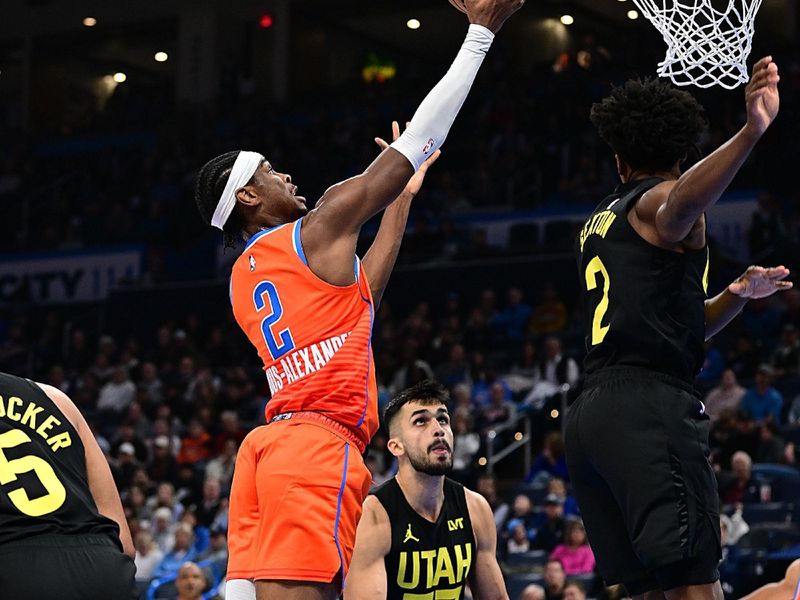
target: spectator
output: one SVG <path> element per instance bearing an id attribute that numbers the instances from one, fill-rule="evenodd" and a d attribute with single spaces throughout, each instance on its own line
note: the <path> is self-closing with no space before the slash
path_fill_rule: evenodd
<path id="1" fill-rule="evenodd" d="M 221 413 L 220 418 L 222 429 L 214 438 L 214 454 L 221 454 L 227 442 L 230 441 L 235 441 L 235 449 L 240 446 L 246 435 L 245 429 L 241 427 L 238 414 L 232 410 L 226 410 Z"/>
<path id="2" fill-rule="evenodd" d="M 514 500 L 509 518 L 508 524 L 506 525 L 507 533 L 510 534 L 512 529 L 511 522 L 516 521 L 522 522 L 525 528 L 527 537 L 533 539 L 536 534 L 536 527 L 540 516 L 534 513 L 532 503 L 530 497 L 525 494 L 517 494 Z"/>
<path id="3" fill-rule="evenodd" d="M 563 565 L 560 560 L 549 558 L 545 566 L 544 577 L 544 584 L 546 596 L 546 600 L 563 600 L 566 584 L 566 576 Z"/>
<path id="4" fill-rule="evenodd" d="M 800 370 L 800 337 L 794 324 L 786 324 L 782 330 L 782 339 L 780 343 L 773 353 L 771 363 L 777 377 L 796 376 Z"/>
<path id="5" fill-rule="evenodd" d="M 776 425 L 780 425 L 781 412 L 783 401 L 781 394 L 771 386 L 772 370 L 768 365 L 761 365 L 756 373 L 755 386 L 746 392 L 742 401 L 742 408 L 747 411 L 757 425 L 769 419 Z"/>
<path id="6" fill-rule="evenodd" d="M 567 494 L 566 484 L 562 478 L 554 477 L 549 480 L 547 486 L 548 490 L 548 494 L 553 494 L 560 498 L 563 504 L 565 516 L 578 516 L 580 512 L 576 499 L 572 496 Z"/>
<path id="7" fill-rule="evenodd" d="M 111 447 L 111 455 L 118 459 L 120 450 L 123 444 L 127 444 L 133 447 L 136 461 L 143 464 L 147 461 L 149 454 L 147 446 L 143 440 L 137 436 L 135 429 L 129 424 L 122 424 L 119 428 L 119 432 L 117 438 Z"/>
<path id="8" fill-rule="evenodd" d="M 507 525 L 510 536 L 507 541 L 507 554 L 512 554 L 528 552 L 530 549 L 530 542 L 525 524 L 521 519 L 512 518 Z"/>
<path id="9" fill-rule="evenodd" d="M 586 600 L 586 591 L 582 583 L 576 581 L 572 581 L 567 583 L 564 589 L 564 600 Z"/>
<path id="10" fill-rule="evenodd" d="M 159 435 L 153 440 L 152 449 L 153 457 L 148 468 L 148 474 L 153 481 L 160 482 L 166 482 L 175 481 L 177 474 L 177 462 L 170 450 L 170 445 L 169 438 L 165 435 Z"/>
<path id="11" fill-rule="evenodd" d="M 155 542 L 151 533 L 146 531 L 141 531 L 136 535 L 135 546 L 136 550 L 135 559 L 136 573 L 135 578 L 137 582 L 148 582 L 153 578 L 153 574 L 157 566 L 164 557 L 164 553 Z"/>
<path id="12" fill-rule="evenodd" d="M 746 390 L 738 384 L 735 372 L 731 369 L 725 369 L 722 373 L 719 385 L 710 390 L 704 401 L 706 414 L 708 414 L 712 422 L 717 421 L 724 410 L 738 410 Z"/>
<path id="13" fill-rule="evenodd" d="M 491 385 L 490 392 L 490 403 L 482 409 L 479 422 L 483 433 L 495 427 L 499 427 L 513 422 L 516 416 L 516 407 L 514 403 L 507 399 L 506 388 L 501 382 L 497 381 Z"/>
<path id="14" fill-rule="evenodd" d="M 725 364 L 723 353 L 715 346 L 714 338 L 707 340 L 705 346 L 705 357 L 703 367 L 697 377 L 698 381 L 704 383 L 704 390 L 714 382 L 718 381 L 722 375 Z"/>
<path id="15" fill-rule="evenodd" d="M 120 415 L 125 411 L 134 399 L 136 394 L 136 388 L 133 382 L 129 379 L 127 371 L 124 367 L 117 367 L 113 369 L 113 374 L 111 380 L 100 389 L 97 405 L 98 410 L 107 414 Z"/>
<path id="16" fill-rule="evenodd" d="M 161 507 L 153 512 L 153 536 L 154 540 L 163 554 L 171 551 L 174 545 L 175 539 L 174 533 L 175 529 L 172 510 L 166 507 Z"/>
<path id="17" fill-rule="evenodd" d="M 562 350 L 561 342 L 556 336 L 551 336 L 546 339 L 544 345 L 544 358 L 540 365 L 541 376 L 543 380 L 555 385 L 568 384 L 573 387 L 577 382 L 580 374 L 578 366 L 574 359 L 563 355 Z"/>
<path id="18" fill-rule="evenodd" d="M 462 477 L 468 475 L 471 471 L 474 459 L 480 447 L 481 442 L 479 434 L 473 431 L 471 425 L 471 420 L 462 413 L 456 413 L 453 417 L 454 448 L 453 451 L 453 468 L 454 474 L 461 474 Z"/>
<path id="19" fill-rule="evenodd" d="M 546 596 L 545 589 L 541 586 L 537 584 L 530 584 L 525 587 L 518 598 L 518 600 L 546 600 Z"/>
<path id="20" fill-rule="evenodd" d="M 725 474 L 724 478 L 720 483 L 720 494 L 723 504 L 754 503 L 760 502 L 760 495 L 758 486 L 752 476 L 752 461 L 750 456 L 746 452 L 738 451 L 733 456 L 731 460 L 732 473 Z"/>
<path id="21" fill-rule="evenodd" d="M 543 451 L 538 455 L 525 478 L 526 483 L 539 483 L 543 484 L 552 477 L 558 477 L 566 481 L 570 480 L 566 464 L 563 439 L 560 432 L 551 432 L 545 437 Z"/>
<path id="22" fill-rule="evenodd" d="M 199 554 L 197 558 L 198 562 L 209 560 L 217 564 L 220 568 L 220 572 L 225 573 L 228 558 L 227 535 L 227 531 L 221 527 L 213 527 L 210 531 L 210 542 L 208 548 Z"/>
<path id="23" fill-rule="evenodd" d="M 196 556 L 196 552 L 193 546 L 195 534 L 191 525 L 182 522 L 178 524 L 175 532 L 173 548 L 163 558 L 156 568 L 154 574 L 155 579 L 175 574 L 184 562 L 193 560 Z"/>
<path id="24" fill-rule="evenodd" d="M 211 436 L 207 432 L 199 420 L 195 418 L 189 422 L 188 433 L 181 441 L 181 449 L 177 456 L 177 461 L 179 465 L 186 464 L 196 465 L 205 463 L 210 455 Z"/>
<path id="25" fill-rule="evenodd" d="M 121 489 L 127 489 L 132 483 L 134 474 L 139 467 L 137 461 L 136 463 L 134 446 L 130 442 L 125 442 L 120 445 L 117 459 L 115 467 L 112 472 L 117 487 Z"/>
<path id="26" fill-rule="evenodd" d="M 576 575 L 594 572 L 595 566 L 595 559 L 589 546 L 584 527 L 581 521 L 576 519 L 571 519 L 566 523 L 564 543 L 556 546 L 550 557 L 561 561 L 566 575 Z"/>
<path id="27" fill-rule="evenodd" d="M 549 494 L 544 501 L 544 515 L 541 516 L 537 524 L 537 532 L 534 542 L 534 547 L 551 553 L 564 539 L 564 529 L 563 506 L 561 499 L 553 494 Z"/>
<path id="28" fill-rule="evenodd" d="M 238 446 L 237 442 L 233 439 L 227 439 L 224 443 L 219 456 L 209 461 L 206 467 L 206 479 L 211 478 L 219 480 L 222 486 L 223 490 L 229 490 L 231 485 Z"/>
<path id="29" fill-rule="evenodd" d="M 477 482 L 477 490 L 487 501 L 492 509 L 498 533 L 506 520 L 509 510 L 509 506 L 498 496 L 496 488 L 496 481 L 492 475 L 482 475 Z"/>
<path id="30" fill-rule="evenodd" d="M 529 331 L 535 336 L 557 333 L 565 329 L 567 322 L 567 309 L 563 302 L 559 299 L 557 290 L 554 284 L 546 283 L 542 290 L 542 298 L 541 302 L 534 306 L 530 320 Z"/>
<path id="31" fill-rule="evenodd" d="M 175 581 L 175 585 L 177 592 L 177 596 L 176 600 L 200 600 L 205 590 L 208 586 L 208 582 L 205 575 L 199 566 L 195 563 L 188 560 L 179 566 Z"/>
<path id="32" fill-rule="evenodd" d="M 203 495 L 202 500 L 194 510 L 198 524 L 209 529 L 218 517 L 220 513 L 226 506 L 221 495 L 221 484 L 219 480 L 214 478 L 206 478 L 203 485 Z"/>
<path id="33" fill-rule="evenodd" d="M 759 427 L 760 437 L 758 448 L 755 455 L 755 463 L 780 463 L 784 462 L 785 443 L 783 439 L 777 435 L 777 429 L 774 423 L 767 421 Z"/>
<path id="34" fill-rule="evenodd" d="M 519 342 L 522 338 L 526 330 L 532 311 L 531 307 L 523 302 L 523 294 L 521 290 L 517 288 L 509 288 L 507 296 L 507 307 L 495 315 L 491 323 L 500 338 L 513 342 Z"/>
<path id="35" fill-rule="evenodd" d="M 458 342 L 449 347 L 448 360 L 440 365 L 436 370 L 436 377 L 438 381 L 450 389 L 459 384 L 465 383 L 469 381 L 469 365 L 466 359 L 466 353 L 463 345 Z"/>

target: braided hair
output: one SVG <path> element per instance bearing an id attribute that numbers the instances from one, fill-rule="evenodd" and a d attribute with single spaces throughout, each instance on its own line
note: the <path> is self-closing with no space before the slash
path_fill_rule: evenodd
<path id="1" fill-rule="evenodd" d="M 220 155 L 210 160 L 201 168 L 197 180 L 195 192 L 195 198 L 199 213 L 203 220 L 209 225 L 228 180 L 235 162 L 240 151 L 232 151 Z M 231 248 L 235 246 L 236 237 L 242 233 L 245 223 L 237 204 L 223 226 L 224 244 L 225 248 Z"/>
<path id="2" fill-rule="evenodd" d="M 669 169 L 685 156 L 690 149 L 696 145 L 707 126 L 703 108 L 692 95 L 652 78 L 630 80 L 620 87 L 614 87 L 610 95 L 591 107 L 590 120 L 598 130 L 600 136 L 626 164 L 635 169 Z"/>

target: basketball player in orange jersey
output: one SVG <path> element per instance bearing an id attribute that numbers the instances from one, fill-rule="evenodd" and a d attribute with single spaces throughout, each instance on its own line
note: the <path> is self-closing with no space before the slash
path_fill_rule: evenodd
<path id="1" fill-rule="evenodd" d="M 419 106 L 406 131 L 361 174 L 329 188 L 310 213 L 288 174 L 277 172 L 266 158 L 254 152 L 229 153 L 210 160 L 199 173 L 197 203 L 204 220 L 231 236 L 242 235 L 248 244 L 231 271 L 231 299 L 235 318 L 260 354 L 273 396 L 266 410 L 267 425 L 254 431 L 243 445 L 255 468 L 236 469 L 231 496 L 228 580 L 255 580 L 258 600 L 336 598 L 345 579 L 363 501 L 371 481 L 361 455 L 378 425 L 374 368 L 370 345 L 375 296 L 380 296 L 394 262 L 403 227 L 385 222 L 363 262 L 354 255 L 361 225 L 391 204 L 415 174 L 443 143 L 497 31 L 525 0 L 462 0 L 470 24 L 468 34 L 450 69 Z"/>

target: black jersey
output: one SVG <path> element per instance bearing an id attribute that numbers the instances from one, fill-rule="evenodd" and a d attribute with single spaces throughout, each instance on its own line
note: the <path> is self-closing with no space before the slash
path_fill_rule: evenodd
<path id="1" fill-rule="evenodd" d="M 88 485 L 84 447 L 76 430 L 39 386 L 26 379 L 0 373 L 0 544 L 44 534 L 107 534 L 118 542 L 119 529 L 115 522 L 99 514 Z"/>
<path id="2" fill-rule="evenodd" d="M 680 253 L 656 247 L 639 236 L 628 221 L 628 213 L 642 195 L 663 180 L 651 178 L 622 185 L 597 208 L 582 229 L 576 244 L 576 250 L 581 286 L 587 350 L 585 369 L 589 373 L 611 366 L 634 366 L 647 368 L 691 381 L 703 364 L 705 329 L 704 302 L 707 296 L 708 270 L 708 248 Z"/>
<path id="3" fill-rule="evenodd" d="M 387 578 L 387 600 L 405 600 L 434 597 L 434 592 L 449 592 L 435 597 L 463 599 L 464 587 L 475 557 L 475 541 L 463 485 L 448 479 L 444 478 L 444 504 L 437 520 L 434 524 L 421 516 L 409 504 L 394 477 L 371 492 L 378 498 L 388 514 L 391 524 L 391 548 L 385 559 Z"/>

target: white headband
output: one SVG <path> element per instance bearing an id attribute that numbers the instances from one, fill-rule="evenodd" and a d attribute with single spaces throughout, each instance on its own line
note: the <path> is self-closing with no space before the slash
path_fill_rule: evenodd
<path id="1" fill-rule="evenodd" d="M 238 154 L 227 182 L 213 215 L 211 225 L 222 230 L 236 204 L 236 191 L 248 183 L 266 157 L 256 152 L 242 151 Z"/>

